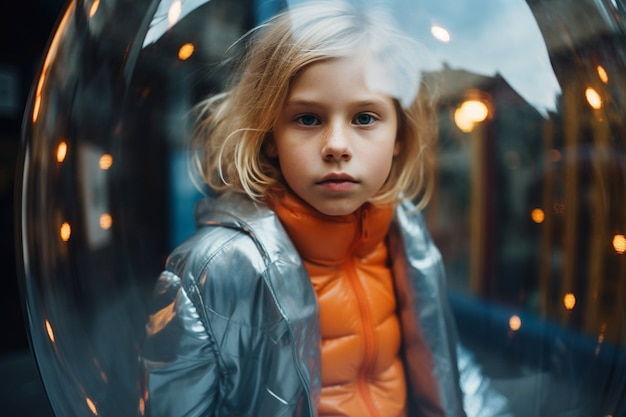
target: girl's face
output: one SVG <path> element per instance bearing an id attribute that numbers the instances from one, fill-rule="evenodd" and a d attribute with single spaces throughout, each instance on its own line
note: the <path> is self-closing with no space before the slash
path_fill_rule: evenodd
<path id="1" fill-rule="evenodd" d="M 309 65 L 292 80 L 288 97 L 280 113 L 273 130 L 275 143 L 274 156 L 278 157 L 282 173 L 289 187 L 302 199 L 325 215 L 344 215 L 352 213 L 377 193 L 385 182 L 390 172 L 393 159 L 400 149 L 397 139 L 398 117 L 393 99 L 371 86 L 372 68 L 375 64 L 364 57 L 354 56 L 323 61 Z"/>

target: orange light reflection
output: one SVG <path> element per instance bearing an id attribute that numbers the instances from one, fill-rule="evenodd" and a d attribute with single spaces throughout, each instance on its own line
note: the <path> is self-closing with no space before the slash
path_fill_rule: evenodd
<path id="1" fill-rule="evenodd" d="M 53 330 L 51 325 L 49 321 L 45 319 L 45 323 L 46 331 L 51 342 L 54 343 L 55 343 L 55 338 Z"/>
<path id="2" fill-rule="evenodd" d="M 615 251 L 619 254 L 624 254 L 626 251 L 626 236 L 622 234 L 616 234 L 613 238 L 612 244 Z"/>
<path id="3" fill-rule="evenodd" d="M 37 85 L 35 92 L 32 117 L 31 119 L 33 124 L 37 122 L 41 108 L 42 102 L 43 91 L 47 74 L 51 64 L 56 57 L 60 40 L 65 36 L 70 18 L 74 13 L 75 2 L 71 2 L 60 22 L 48 49 Z"/>
<path id="4" fill-rule="evenodd" d="M 608 83 L 608 75 L 606 71 L 603 66 L 599 65 L 598 65 L 596 69 L 599 77 L 602 82 L 606 84 Z"/>
<path id="5" fill-rule="evenodd" d="M 63 142 L 60 142 L 57 148 L 56 156 L 57 162 L 62 163 L 64 160 L 67 154 L 67 144 L 65 141 L 61 141 Z"/>
<path id="6" fill-rule="evenodd" d="M 183 45 L 180 47 L 178 54 L 179 59 L 184 61 L 190 58 L 193 54 L 195 50 L 195 46 L 191 43 L 187 43 Z"/>
<path id="7" fill-rule="evenodd" d="M 464 132 L 471 132 L 476 124 L 485 120 L 489 114 L 489 110 L 486 104 L 479 100 L 466 100 L 456 110 L 454 114 L 454 119 L 457 126 Z"/>
<path id="8" fill-rule="evenodd" d="M 102 170 L 109 170 L 113 163 L 113 159 L 112 155 L 108 154 L 103 154 L 100 159 L 99 161 L 99 165 Z"/>
<path id="9" fill-rule="evenodd" d="M 94 0 L 89 11 L 89 17 L 92 18 L 94 17 L 97 12 L 98 9 L 100 4 L 100 0 Z"/>
<path id="10" fill-rule="evenodd" d="M 92 413 L 97 416 L 98 414 L 97 408 L 95 404 L 89 397 L 85 397 L 85 402 L 86 400 L 87 405 Z"/>
<path id="11" fill-rule="evenodd" d="M 563 301 L 564 305 L 567 310 L 572 310 L 575 306 L 576 302 L 576 298 L 574 294 L 572 293 L 568 293 L 564 295 Z"/>
<path id="12" fill-rule="evenodd" d="M 588 103 L 592 108 L 597 110 L 601 108 L 602 108 L 602 98 L 598 92 L 593 88 L 591 87 L 587 87 L 585 91 L 585 95 Z"/>
<path id="13" fill-rule="evenodd" d="M 112 218 L 110 214 L 109 213 L 105 213 L 100 216 L 99 223 L 100 227 L 104 230 L 108 230 L 111 228 L 112 224 Z"/>
<path id="14" fill-rule="evenodd" d="M 545 214 L 543 210 L 539 208 L 536 208 L 531 211 L 531 217 L 534 222 L 538 224 L 542 223 L 543 222 L 545 218 Z"/>
<path id="15" fill-rule="evenodd" d="M 522 324 L 520 316 L 514 315 L 510 317 L 509 322 L 509 326 L 512 331 L 518 331 L 521 327 Z"/>
<path id="16" fill-rule="evenodd" d="M 61 239 L 65 242 L 69 241 L 69 240 L 71 236 L 71 227 L 69 223 L 68 222 L 64 222 L 61 226 L 60 231 L 60 235 Z"/>

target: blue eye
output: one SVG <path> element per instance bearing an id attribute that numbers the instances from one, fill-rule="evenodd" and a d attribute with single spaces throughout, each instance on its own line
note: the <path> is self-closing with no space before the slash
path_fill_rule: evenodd
<path id="1" fill-rule="evenodd" d="M 366 113 L 364 113 L 357 115 L 354 120 L 354 123 L 360 125 L 368 125 L 373 123 L 377 120 L 376 119 L 373 115 Z"/>
<path id="2" fill-rule="evenodd" d="M 307 114 L 299 116 L 296 120 L 297 122 L 305 126 L 310 126 L 319 125 L 320 123 L 319 119 L 316 116 L 308 114 Z"/>

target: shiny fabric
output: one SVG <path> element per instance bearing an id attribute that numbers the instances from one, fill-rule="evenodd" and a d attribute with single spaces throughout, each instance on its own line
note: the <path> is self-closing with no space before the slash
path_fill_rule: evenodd
<path id="1" fill-rule="evenodd" d="M 219 199 L 203 199 L 197 207 L 198 231 L 171 254 L 156 286 L 143 354 L 148 416 L 317 416 L 321 384 L 319 311 L 315 293 L 298 254 L 274 212 L 239 195 L 227 195 Z M 459 372 L 457 352 L 464 352 L 458 345 L 453 318 L 448 307 L 441 258 L 428 233 L 420 215 L 408 201 L 397 207 L 389 238 L 394 276 L 404 278 L 396 279 L 397 299 L 403 335 L 403 354 L 408 386 L 408 415 L 413 416 L 465 416 L 464 405 L 473 410 L 480 408 L 480 416 L 506 416 L 506 401 L 496 395 L 497 403 L 490 402 L 494 392 L 470 359 L 462 363 L 463 379 Z M 463 393 L 459 381 L 469 388 Z"/>
<path id="2" fill-rule="evenodd" d="M 401 342 L 400 325 L 396 310 L 396 300 L 394 282 L 388 263 L 388 251 L 386 239 L 393 215 L 393 207 L 366 204 L 351 214 L 339 216 L 323 215 L 290 192 L 272 199 L 267 203 L 278 216 L 301 257 L 315 291 L 320 309 L 322 381 L 319 416 L 347 417 L 354 416 L 405 417 L 406 385 L 403 364 L 399 354 Z"/>

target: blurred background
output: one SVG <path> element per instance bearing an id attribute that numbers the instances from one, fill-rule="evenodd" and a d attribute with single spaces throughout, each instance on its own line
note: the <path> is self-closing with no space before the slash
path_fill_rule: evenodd
<path id="1" fill-rule="evenodd" d="M 444 257 L 452 305 L 463 341 L 499 390 L 508 397 L 516 416 L 626 417 L 626 58 L 625 9 L 622 0 L 537 0 L 460 2 L 395 0 L 400 16 L 432 52 L 434 64 L 422 73 L 438 93 L 437 111 L 440 134 L 436 192 L 425 213 L 428 225 Z M 143 303 L 168 252 L 193 229 L 189 214 L 198 193 L 185 175 L 185 112 L 204 95 L 220 89 L 227 71 L 215 65 L 224 49 L 242 33 L 284 5 L 285 1 L 188 1 L 168 28 L 138 44 L 134 37 L 149 11 L 166 22 L 176 1 L 91 0 L 78 2 L 42 82 L 42 96 L 49 99 L 37 122 L 29 123 L 26 135 L 31 141 L 28 202 L 25 246 L 30 257 L 29 320 L 36 351 L 57 410 L 73 410 L 59 415 L 131 415 L 110 410 L 135 410 L 134 375 L 119 370 L 134 360 L 145 312 Z M 42 55 L 65 2 L 54 0 L 27 0 L 15 5 L 17 12 L 3 14 L 0 62 L 0 189 L 2 208 L 1 251 L 6 269 L 1 306 L 4 318 L 0 375 L 7 387 L 0 392 L 0 408 L 9 415 L 42 416 L 52 415 L 28 343 L 15 258 L 15 171 L 26 99 L 40 69 Z M 137 60 L 128 73 L 120 70 L 130 57 Z"/>
<path id="2" fill-rule="evenodd" d="M 1 13 L 0 36 L 0 251 L 3 269 L 1 281 L 0 304 L 0 316 L 6 318 L 1 322 L 0 355 L 0 378 L 2 385 L 0 392 L 0 408 L 5 416 L 52 416 L 34 360 L 29 350 L 24 317 L 22 311 L 22 298 L 19 293 L 16 269 L 14 200 L 15 172 L 25 105 L 47 44 L 64 4 L 65 0 L 21 0 L 11 3 L 10 9 L 6 9 Z"/>

